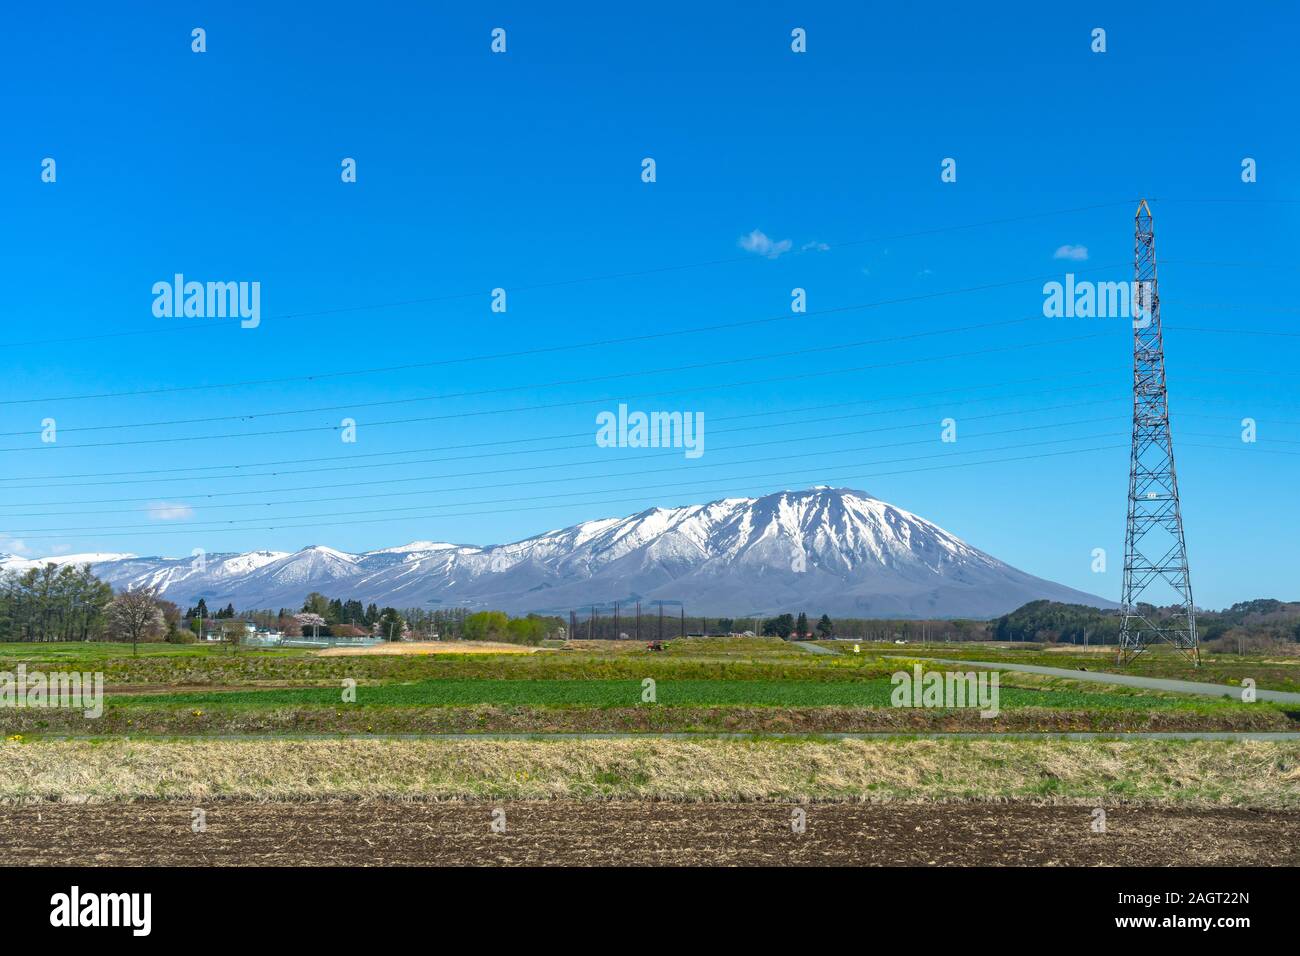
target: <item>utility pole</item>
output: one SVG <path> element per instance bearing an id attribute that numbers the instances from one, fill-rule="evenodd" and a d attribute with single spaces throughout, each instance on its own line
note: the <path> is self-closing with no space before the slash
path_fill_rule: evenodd
<path id="1" fill-rule="evenodd" d="M 1153 218 L 1146 199 L 1141 200 L 1136 214 L 1133 304 L 1133 423 L 1118 662 L 1127 663 L 1156 641 L 1167 641 L 1199 667 L 1199 647 L 1171 436 L 1157 274 Z M 1142 608 L 1173 603 L 1175 614 L 1165 619 Z M 1160 593 L 1140 602 L 1148 587 L 1158 584 Z"/>
<path id="2" fill-rule="evenodd" d="M 663 604 L 660 600 L 658 607 L 659 607 L 658 622 L 658 640 L 662 641 L 663 637 Z"/>
<path id="3" fill-rule="evenodd" d="M 640 625 L 641 623 L 641 603 L 638 599 L 636 603 L 635 634 L 636 641 L 640 641 L 641 637 Z"/>
<path id="4" fill-rule="evenodd" d="M 194 598 L 199 621 L 199 631 L 198 638 L 200 643 L 204 641 L 203 621 L 204 597 L 201 595 Z"/>
<path id="5" fill-rule="evenodd" d="M 614 637 L 616 640 L 620 638 L 620 627 L 619 602 L 614 602 Z"/>

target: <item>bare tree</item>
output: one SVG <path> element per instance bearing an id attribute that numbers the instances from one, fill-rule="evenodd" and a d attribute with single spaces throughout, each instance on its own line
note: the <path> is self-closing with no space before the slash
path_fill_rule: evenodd
<path id="1" fill-rule="evenodd" d="M 239 621 L 226 620 L 221 622 L 220 628 L 221 638 L 230 648 L 236 649 L 241 642 L 246 632 L 245 622 Z"/>
<path id="2" fill-rule="evenodd" d="M 122 640 L 129 639 L 133 645 L 133 656 L 138 655 L 138 641 L 158 638 L 166 631 L 166 623 L 163 611 L 154 591 L 148 588 L 138 588 L 118 593 L 104 610 L 110 633 Z"/>

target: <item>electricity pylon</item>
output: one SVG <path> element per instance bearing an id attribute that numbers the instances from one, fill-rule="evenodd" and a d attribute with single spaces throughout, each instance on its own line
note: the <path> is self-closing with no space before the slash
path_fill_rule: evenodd
<path id="1" fill-rule="evenodd" d="M 1119 652 L 1119 662 L 1126 663 L 1157 641 L 1167 641 L 1199 667 L 1198 640 L 1171 438 L 1157 276 L 1153 218 L 1145 198 L 1136 212 L 1135 281 L 1133 292 L 1133 424 Z M 1153 586 L 1163 593 L 1139 603 L 1145 593 Z M 1162 600 L 1173 609 L 1162 612 L 1156 602 Z"/>

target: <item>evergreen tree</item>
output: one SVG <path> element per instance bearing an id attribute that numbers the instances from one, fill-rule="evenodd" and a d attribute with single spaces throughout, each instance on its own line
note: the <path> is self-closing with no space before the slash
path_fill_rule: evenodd
<path id="1" fill-rule="evenodd" d="M 346 623 L 353 624 L 360 626 L 364 622 L 365 611 L 360 601 L 353 599 L 348 599 L 343 606 L 343 618 Z"/>
<path id="2" fill-rule="evenodd" d="M 385 607 L 378 618 L 379 636 L 387 640 L 397 640 L 401 638 L 404 630 L 404 621 L 395 608 Z"/>
<path id="3" fill-rule="evenodd" d="M 48 563 L 37 568 L 30 568 L 20 574 L 16 572 L 0 573 L 0 640 L 41 641 L 84 640 L 103 629 L 103 610 L 112 598 L 112 588 L 92 575 L 88 565 L 77 566 Z"/>
<path id="4" fill-rule="evenodd" d="M 324 595 L 318 592 L 311 592 L 305 600 L 301 610 L 304 613 L 311 613 L 324 617 L 329 607 L 329 602 Z"/>
<path id="5" fill-rule="evenodd" d="M 766 636 L 778 636 L 784 640 L 789 638 L 795 627 L 795 620 L 791 614 L 786 613 L 774 618 L 765 620 L 762 626 L 762 633 Z"/>

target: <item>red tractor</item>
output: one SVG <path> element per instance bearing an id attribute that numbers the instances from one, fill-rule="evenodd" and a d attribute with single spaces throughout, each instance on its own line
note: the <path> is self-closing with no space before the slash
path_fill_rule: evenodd
<path id="1" fill-rule="evenodd" d="M 666 650 L 665 643 L 661 640 L 654 640 L 647 643 L 647 650 L 653 652 L 662 652 Z"/>

